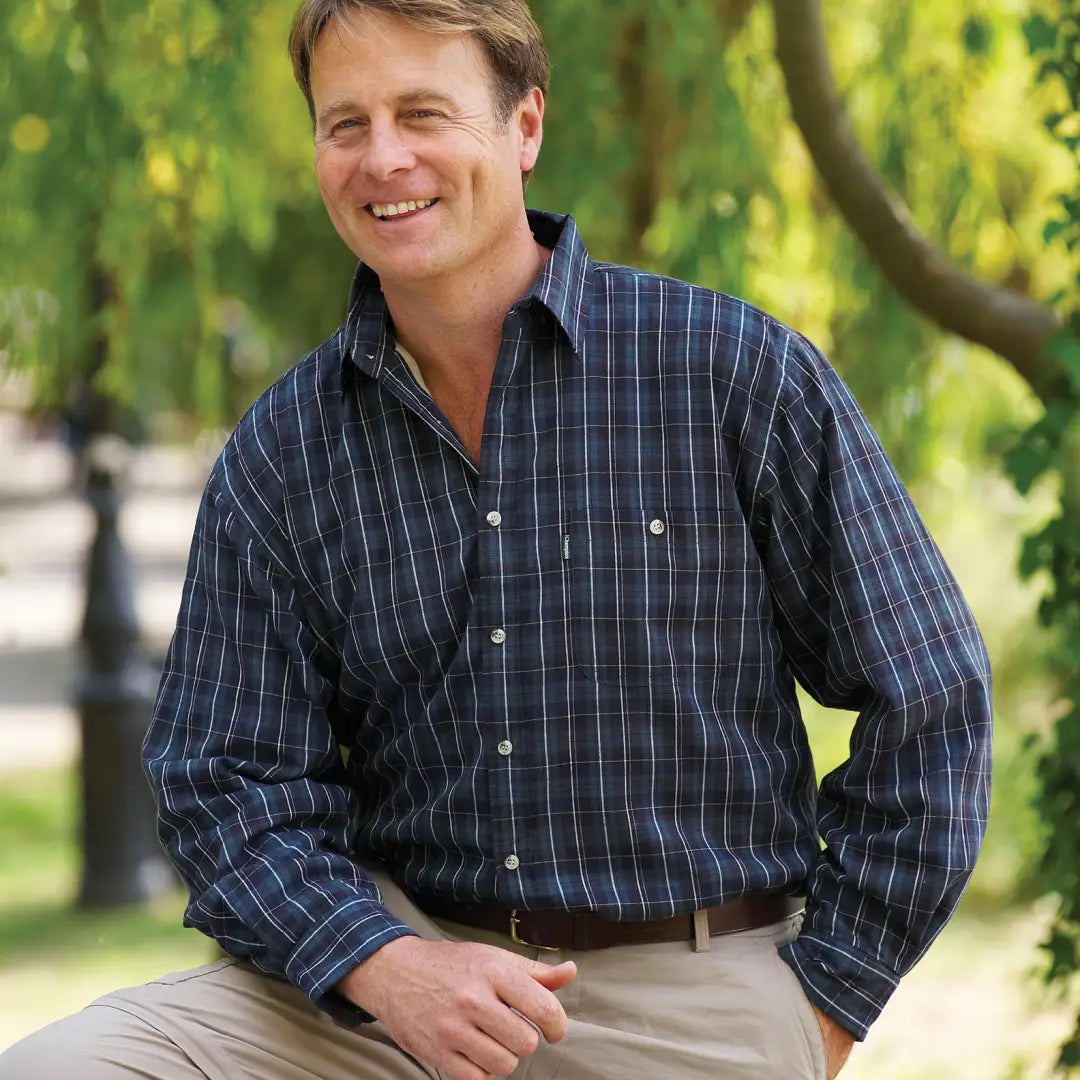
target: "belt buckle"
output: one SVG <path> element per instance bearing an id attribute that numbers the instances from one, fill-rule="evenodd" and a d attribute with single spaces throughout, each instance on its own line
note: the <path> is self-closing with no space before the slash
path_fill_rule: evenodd
<path id="1" fill-rule="evenodd" d="M 537 949 L 542 951 L 559 952 L 558 948 L 539 945 L 526 941 L 520 938 L 518 933 L 518 929 L 520 922 L 517 909 L 512 909 L 509 916 L 510 930 L 510 936 L 512 943 L 525 947 Z"/>

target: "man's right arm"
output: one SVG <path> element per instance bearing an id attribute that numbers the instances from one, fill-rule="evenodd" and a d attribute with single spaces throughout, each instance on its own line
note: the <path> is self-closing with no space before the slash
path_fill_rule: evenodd
<path id="1" fill-rule="evenodd" d="M 186 921 L 218 941 L 225 951 L 299 987 L 319 1006 L 349 1024 L 371 1018 L 333 991 L 340 980 L 386 943 L 414 932 L 380 905 L 377 887 L 353 860 L 355 799 L 326 710 L 334 688 L 315 659 L 327 653 L 304 611 L 293 576 L 275 558 L 272 544 L 243 508 L 224 462 L 218 462 L 201 504 L 179 618 L 144 748 L 144 761 L 158 801 L 160 837 L 191 892 Z"/>

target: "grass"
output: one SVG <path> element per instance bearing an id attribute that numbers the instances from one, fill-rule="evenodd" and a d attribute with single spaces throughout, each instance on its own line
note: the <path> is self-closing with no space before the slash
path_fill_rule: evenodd
<path id="1" fill-rule="evenodd" d="M 147 906 L 109 911 L 79 911 L 74 908 L 78 879 L 79 861 L 75 843 L 75 778 L 67 771 L 4 774 L 0 779 L 0 967 L 0 1048 L 39 1026 L 78 1009 L 106 990 L 145 981 L 166 972 L 208 962 L 216 953 L 212 942 L 181 926 L 184 897 L 179 891 Z"/>
<path id="2" fill-rule="evenodd" d="M 183 896 L 175 893 L 148 907 L 107 912 L 80 912 L 73 909 L 78 877 L 74 778 L 64 771 L 7 774 L 0 778 L 0 997 L 0 1049 L 47 1022 L 73 1012 L 102 993 L 213 959 L 215 946 L 199 934 L 181 927 Z M 906 979 L 865 1043 L 856 1048 L 843 1080 L 1035 1080 L 1049 1076 L 1055 1052 L 1072 1022 L 1067 1010 L 1044 1001 L 1035 975 L 1041 961 L 1036 945 L 1045 929 L 1049 909 L 1031 906 L 994 911 L 983 902 L 965 904 L 925 959 Z"/>

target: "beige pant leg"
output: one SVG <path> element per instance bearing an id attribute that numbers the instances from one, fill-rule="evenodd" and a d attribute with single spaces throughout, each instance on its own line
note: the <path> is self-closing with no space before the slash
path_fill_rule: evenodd
<path id="1" fill-rule="evenodd" d="M 137 1078 L 172 1080 L 204 1080 L 204 1075 L 177 1045 L 149 1027 L 145 1022 L 118 1010 L 93 1006 L 37 1031 L 0 1053 L 0 1076 L 5 1080 L 59 1080 L 64 1077 L 81 1080 L 130 1080 Z"/>
<path id="2" fill-rule="evenodd" d="M 437 1074 L 396 1047 L 380 1023 L 348 1030 L 321 1013 L 295 988 L 263 976 L 244 964 L 226 960 L 191 970 L 172 974 L 154 982 L 110 993 L 74 1015 L 34 1033 L 0 1055 L 0 1080 L 314 1080 L 432 1080 Z M 447 936 L 412 905 L 384 874 L 377 875 L 385 903 L 423 936 L 437 939 Z"/>
<path id="3" fill-rule="evenodd" d="M 313 1007 L 297 989 L 268 978 L 234 961 L 225 960 L 102 997 L 78 1014 L 44 1028 L 0 1055 L 0 1080 L 259 1080 L 431 1080 L 435 1075 L 397 1047 L 378 1023 L 347 1030 Z"/>

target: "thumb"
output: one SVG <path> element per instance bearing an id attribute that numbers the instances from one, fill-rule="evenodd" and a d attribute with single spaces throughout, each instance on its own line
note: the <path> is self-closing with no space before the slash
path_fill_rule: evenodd
<path id="1" fill-rule="evenodd" d="M 566 961 L 557 965 L 548 965 L 538 961 L 531 961 L 526 973 L 533 979 L 549 990 L 557 990 L 567 985 L 576 977 L 577 971 L 576 963 L 570 961 Z"/>

